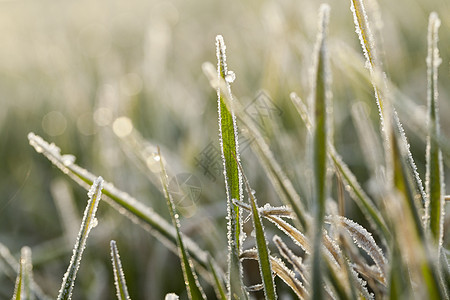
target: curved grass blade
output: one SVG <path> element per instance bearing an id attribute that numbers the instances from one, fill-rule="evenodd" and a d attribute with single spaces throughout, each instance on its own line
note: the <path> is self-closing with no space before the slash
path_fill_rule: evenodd
<path id="1" fill-rule="evenodd" d="M 31 300 L 35 298 L 32 292 L 32 286 L 33 280 L 32 273 L 31 250 L 29 247 L 23 247 L 21 250 L 21 255 L 19 267 L 19 271 L 16 282 L 14 294 L 12 300 Z"/>
<path id="2" fill-rule="evenodd" d="M 174 228 L 163 218 L 149 207 L 140 202 L 126 193 L 116 188 L 112 183 L 104 182 L 102 199 L 123 215 L 140 225 L 152 234 L 167 247 L 174 252 L 178 254 L 176 247 L 176 233 Z M 46 143 L 41 137 L 29 132 L 28 137 L 30 144 L 35 148 L 36 152 L 41 153 L 63 172 L 82 187 L 88 190 L 95 180 L 97 176 L 75 164 L 75 157 L 69 154 L 61 155 L 60 148 L 53 144 Z M 195 242 L 187 237 L 182 238 L 191 256 L 204 270 L 208 270 L 207 253 L 200 248 Z M 208 280 L 210 276 L 204 276 Z"/>
<path id="3" fill-rule="evenodd" d="M 229 107 L 232 103 L 235 113 L 241 122 L 241 126 L 248 130 L 248 136 L 254 140 L 251 144 L 252 149 L 258 158 L 272 184 L 283 203 L 290 206 L 298 220 L 298 227 L 304 229 L 308 228 L 312 219 L 305 208 L 291 181 L 284 172 L 276 160 L 268 145 L 259 131 L 254 121 L 246 114 L 243 105 L 238 101 L 231 102 L 235 95 L 225 94 L 224 100 Z M 206 62 L 202 65 L 204 73 L 209 80 L 210 84 L 213 88 L 221 87 L 222 91 L 226 89 L 225 81 L 222 79 L 217 80 L 214 68 L 211 63 Z"/>
<path id="4" fill-rule="evenodd" d="M 245 187 L 249 196 L 252 214 L 252 217 L 255 233 L 257 248 L 257 254 L 262 281 L 263 281 L 265 297 L 268 300 L 272 300 L 277 298 L 275 290 L 275 286 L 274 281 L 272 275 L 272 268 L 269 250 L 267 244 L 263 226 L 260 212 L 258 207 L 256 198 L 242 169 L 242 166 L 238 163 L 242 175 L 244 180 Z"/>
<path id="5" fill-rule="evenodd" d="M 428 55 L 427 59 L 428 73 L 428 89 L 427 93 L 428 111 L 428 130 L 426 160 L 426 193 L 428 197 L 426 204 L 426 213 L 429 213 L 429 228 L 432 238 L 439 247 L 442 245 L 443 236 L 444 210 L 444 180 L 442 158 L 442 154 L 437 141 L 440 135 L 439 117 L 438 110 L 438 67 L 441 62 L 437 45 L 438 41 L 438 31 L 440 24 L 440 20 L 436 13 L 431 13 L 429 18 L 428 37 Z"/>
<path id="6" fill-rule="evenodd" d="M 321 274 L 322 264 L 322 230 L 325 213 L 325 204 L 327 196 L 327 149 L 329 137 L 329 126 L 327 118 L 327 112 L 330 106 L 330 76 L 329 65 L 326 42 L 326 32 L 329 20 L 329 11 L 330 9 L 328 5 L 321 5 L 319 16 L 319 29 L 314 57 L 314 73 L 312 91 L 312 96 L 313 128 L 313 132 L 312 136 L 313 140 L 313 152 L 314 186 L 315 224 L 313 231 L 312 284 L 312 297 L 320 300 L 323 296 L 323 279 Z"/>
<path id="7" fill-rule="evenodd" d="M 283 258 L 289 262 L 294 268 L 299 275 L 304 285 L 308 288 L 309 288 L 309 283 L 306 277 L 307 270 L 306 270 L 304 265 L 303 265 L 301 257 L 296 256 L 292 252 L 282 240 L 281 238 L 276 235 L 273 238 L 273 240 Z"/>
<path id="8" fill-rule="evenodd" d="M 391 124 L 386 124 L 386 122 L 391 122 L 391 109 L 392 111 L 393 120 L 392 124 L 400 134 L 401 141 L 405 146 L 407 150 L 406 163 L 407 161 L 408 170 L 411 174 L 414 185 L 414 193 L 415 197 L 420 198 L 423 205 L 424 205 L 427 198 L 413 158 L 409 149 L 409 145 L 401 123 L 394 108 L 388 107 L 389 103 L 386 103 L 387 94 L 387 81 L 383 75 L 381 81 L 379 78 L 381 67 L 377 56 L 375 42 L 371 31 L 370 26 L 364 5 L 363 0 L 351 0 L 351 10 L 353 15 L 355 26 L 366 60 L 366 65 L 369 70 L 370 75 L 380 116 L 382 130 L 387 140 L 389 139 L 390 129 Z"/>
<path id="9" fill-rule="evenodd" d="M 80 229 L 73 251 L 73 254 L 66 273 L 65 272 L 57 300 L 62 300 L 71 299 L 73 289 L 75 280 L 79 267 L 84 249 L 85 249 L 88 236 L 92 228 L 96 226 L 97 220 L 95 216 L 102 193 L 103 183 L 103 177 L 97 177 L 88 193 L 89 199 L 85 210 Z"/>
<path id="10" fill-rule="evenodd" d="M 240 253 L 240 238 L 241 224 L 239 207 L 232 203 L 232 199 L 242 200 L 242 178 L 237 165 L 240 160 L 238 138 L 238 131 L 236 121 L 236 117 L 232 106 L 227 106 L 225 101 L 226 95 L 230 95 L 230 103 L 234 102 L 231 95 L 231 91 L 230 82 L 234 81 L 234 72 L 227 70 L 226 53 L 225 54 L 226 47 L 222 35 L 217 35 L 216 40 L 217 70 L 218 80 L 223 80 L 226 86 L 217 88 L 218 104 L 219 136 L 224 172 L 225 185 L 227 198 L 227 222 L 228 252 L 228 276 L 227 289 L 229 297 L 242 297 L 242 269 L 238 258 Z M 239 282 L 235 280 L 239 278 Z"/>
<path id="11" fill-rule="evenodd" d="M 300 299 L 307 299 L 309 295 L 308 292 L 298 279 L 296 278 L 294 273 L 289 269 L 285 265 L 281 260 L 274 257 L 270 256 L 271 265 L 273 266 L 273 272 L 287 284 L 296 294 Z M 241 259 L 251 259 L 258 260 L 258 251 L 254 249 L 246 250 L 241 254 Z"/>
<path id="12" fill-rule="evenodd" d="M 332 216 L 325 219 L 332 222 L 338 219 L 338 224 L 344 228 L 350 235 L 357 246 L 362 249 L 371 257 L 378 269 L 382 277 L 383 282 L 386 283 L 387 274 L 386 270 L 388 263 L 380 247 L 379 248 L 372 236 L 365 228 L 358 224 L 344 217 L 340 216 Z"/>
<path id="13" fill-rule="evenodd" d="M 187 288 L 189 299 L 193 300 L 202 299 L 207 299 L 200 285 L 191 260 L 183 241 L 182 236 L 180 229 L 179 217 L 175 210 L 175 205 L 174 203 L 168 187 L 168 178 L 164 164 L 158 149 L 158 155 L 160 156 L 161 176 L 161 181 L 172 221 L 173 225 L 176 230 L 177 244 L 183 272 L 184 278 Z"/>
<path id="14" fill-rule="evenodd" d="M 361 187 L 355 176 L 344 162 L 332 144 L 328 143 L 328 154 L 331 158 L 336 169 L 340 173 L 345 185 L 349 188 L 349 192 L 351 197 L 362 211 L 367 219 L 371 224 L 373 229 L 383 232 L 382 233 L 389 241 L 390 233 L 386 225 L 383 217 L 381 213 L 370 198 Z M 290 97 L 297 109 L 303 121 L 309 130 L 311 130 L 312 122 L 305 104 L 297 94 L 293 92 Z"/>
<path id="15" fill-rule="evenodd" d="M 114 278 L 116 289 L 116 293 L 118 300 L 129 300 L 131 299 L 129 295 L 125 278 L 117 246 L 115 241 L 113 239 L 110 243 L 111 252 L 111 256 L 113 268 Z"/>

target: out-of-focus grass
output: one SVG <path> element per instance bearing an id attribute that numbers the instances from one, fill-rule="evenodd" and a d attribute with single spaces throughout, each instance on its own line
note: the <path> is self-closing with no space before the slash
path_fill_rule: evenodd
<path id="1" fill-rule="evenodd" d="M 197 208 L 181 219 L 183 229 L 199 243 L 218 252 L 226 253 L 225 224 L 225 200 L 220 177 L 215 182 L 203 174 L 194 160 L 211 141 L 218 147 L 217 136 L 216 99 L 201 71 L 202 62 L 215 60 L 212 42 L 218 33 L 227 39 L 229 68 L 238 76 L 232 90 L 247 104 L 251 103 L 259 90 L 264 89 L 283 114 L 270 120 L 274 128 L 265 132 L 273 152 L 301 195 L 310 191 L 303 143 L 306 131 L 289 100 L 289 93 L 294 90 L 304 99 L 309 93 L 309 71 L 316 30 L 318 2 L 308 1 L 144 1 L 138 0 L 58 2 L 49 0 L 37 2 L 17 1 L 0 1 L 0 239 L 19 259 L 21 246 L 28 245 L 32 248 L 34 278 L 48 294 L 55 296 L 74 241 L 62 221 L 55 201 L 73 201 L 80 218 L 86 199 L 84 190 L 69 182 L 67 193 L 52 193 L 51 188 L 62 175 L 44 159 L 36 157 L 26 138 L 28 132 L 33 131 L 56 143 L 66 152 L 76 154 L 79 163 L 129 192 L 169 219 L 165 201 L 157 186 L 152 185 L 133 163 L 134 154 L 121 144 L 112 129 L 115 118 L 126 115 L 146 139 L 169 149 L 178 159 L 174 173 L 193 173 L 200 179 L 202 190 Z M 102 220 L 94 231 L 84 259 L 92 263 L 81 265 L 74 299 L 111 299 L 115 294 L 109 258 L 109 240 L 114 239 L 119 243 L 131 299 L 162 298 L 169 290 L 183 295 L 184 286 L 181 272 L 163 272 L 168 269 L 179 269 L 178 261 L 156 240 L 105 205 L 100 204 L 98 215 Z M 442 21 L 439 45 L 443 62 L 439 71 L 440 115 L 445 116 L 449 114 L 450 51 L 450 4 L 445 0 L 421 1 L 384 1 L 379 1 L 384 27 L 382 31 L 385 68 L 394 84 L 417 105 L 426 106 L 426 35 L 428 16 L 431 11 L 437 11 Z M 360 151 L 349 109 L 355 99 L 366 103 L 375 125 L 378 117 L 370 85 L 363 79 L 355 76 L 346 64 L 336 58 L 344 43 L 354 50 L 362 68 L 363 61 L 347 1 L 330 1 L 331 11 L 329 42 L 333 80 L 335 147 L 363 185 L 371 192 L 369 174 Z M 278 200 L 250 150 L 246 150 L 242 155 L 247 175 L 263 201 L 278 204 Z M 408 117 L 399 109 L 420 173 L 425 174 L 425 140 L 409 127 Z M 10 298 L 14 289 L 14 281 L 0 271 L 0 298 Z M 346 202 L 346 211 L 353 220 L 363 223 L 359 210 L 350 200 Z M 449 137 L 450 119 L 441 116 L 442 135 Z M 211 226 L 198 226 L 199 222 L 209 222 Z M 216 239 L 211 241 L 204 238 L 215 235 Z M 75 232 L 80 224 L 74 223 Z"/>

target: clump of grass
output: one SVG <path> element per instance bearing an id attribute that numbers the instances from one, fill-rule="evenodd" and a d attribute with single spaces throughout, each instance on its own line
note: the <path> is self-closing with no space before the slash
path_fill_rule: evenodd
<path id="1" fill-rule="evenodd" d="M 82 186 L 89 189 L 89 198 L 71 260 L 60 289 L 58 299 L 70 299 L 88 235 L 97 222 L 95 216 L 100 199 L 104 199 L 123 214 L 146 228 L 179 256 L 188 299 L 206 299 L 205 286 L 212 287 L 218 299 L 246 299 L 261 291 L 266 299 L 276 299 L 279 289 L 273 277 L 279 277 L 299 299 L 313 299 L 407 299 L 412 298 L 442 299 L 450 296 L 450 270 L 443 244 L 445 211 L 445 193 L 439 117 L 437 80 L 440 61 L 438 46 L 438 29 L 441 22 L 435 12 L 430 15 L 428 33 L 428 125 L 425 186 L 424 190 L 399 118 L 396 112 L 389 81 L 384 73 L 363 1 L 351 0 L 351 8 L 379 111 L 384 148 L 377 150 L 377 158 L 369 161 L 371 171 L 377 173 L 382 162 L 386 175 L 377 177 L 380 201 L 373 201 L 334 147 L 332 135 L 331 80 L 327 31 L 331 7 L 322 4 L 319 14 L 319 26 L 313 58 L 310 96 L 307 106 L 295 92 L 289 95 L 308 131 L 311 142 L 310 164 L 313 170 L 313 190 L 310 201 L 301 198 L 252 119 L 248 117 L 237 97 L 231 93 L 231 84 L 235 79 L 235 74 L 228 70 L 225 52 L 226 46 L 222 36 L 216 37 L 217 72 L 209 62 L 203 65 L 204 72 L 217 92 L 219 138 L 224 180 L 224 192 L 227 210 L 227 265 L 223 271 L 219 266 L 221 258 L 203 249 L 184 234 L 169 187 L 168 177 L 164 160 L 159 151 L 152 158 L 160 164 L 162 188 L 170 214 L 171 224 L 147 206 L 77 165 L 72 155 L 62 155 L 58 147 L 31 133 L 27 137 L 37 152 L 42 153 L 57 167 Z M 245 162 L 240 159 L 238 129 L 241 125 L 255 140 L 251 147 L 266 172 L 283 206 L 259 205 L 250 181 L 245 175 Z M 30 248 L 23 247 L 20 263 L 15 262 L 6 248 L 0 247 L 0 257 L 12 268 L 18 269 L 13 299 L 45 298 L 33 280 Z M 337 201 L 342 206 L 343 191 L 334 192 L 331 188 L 332 177 L 345 187 L 351 197 L 361 209 L 370 228 L 366 228 L 347 217 L 343 208 L 337 212 L 332 205 Z M 116 243 L 111 241 L 111 256 L 118 299 L 130 299 Z M 246 259 L 258 262 L 261 282 L 253 285 L 246 285 L 243 264 Z M 368 132 L 370 136 L 374 136 L 372 126 L 364 123 L 364 111 L 358 110 L 354 113 L 360 136 Z M 276 234 L 270 239 L 268 230 L 263 224 L 268 221 L 294 243 L 289 244 Z M 254 235 L 246 236 L 244 226 L 251 218 Z M 177 294 L 169 293 L 164 299 L 178 299 Z M 255 246 L 246 248 L 247 243 Z"/>

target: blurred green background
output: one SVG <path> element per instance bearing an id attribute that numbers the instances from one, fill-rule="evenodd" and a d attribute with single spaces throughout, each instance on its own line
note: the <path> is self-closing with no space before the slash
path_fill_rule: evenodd
<path id="1" fill-rule="evenodd" d="M 0 239 L 17 258 L 23 245 L 32 247 L 35 280 L 49 296 L 56 296 L 71 255 L 71 251 L 87 198 L 86 193 L 28 145 L 27 134 L 32 131 L 77 157 L 77 163 L 118 186 L 166 217 L 168 213 L 155 174 L 146 169 L 129 138 L 144 138 L 143 147 L 151 153 L 156 145 L 161 146 L 172 176 L 183 173 L 193 174 L 201 191 L 194 204 L 182 211 L 182 230 L 215 255 L 223 267 L 226 263 L 225 209 L 225 196 L 222 177 L 218 173 L 215 180 L 203 172 L 198 161 L 208 144 L 218 147 L 217 105 L 216 97 L 200 67 L 205 60 L 215 64 L 215 35 L 222 34 L 227 44 L 228 66 L 238 75 L 231 88 L 247 108 L 253 106 L 261 89 L 281 112 L 270 117 L 263 131 L 277 159 L 303 196 L 308 197 L 308 165 L 306 161 L 306 131 L 289 99 L 289 93 L 295 90 L 305 101 L 309 93 L 309 73 L 317 26 L 318 1 L 211 1 L 99 0 L 93 1 L 5 0 L 0 2 Z M 167 292 L 174 292 L 186 297 L 178 259 L 155 238 L 102 202 L 98 212 L 99 224 L 90 237 L 75 286 L 73 299 L 112 299 L 115 294 L 109 254 L 109 240 L 117 240 L 132 299 L 162 299 Z M 439 45 L 443 62 L 439 72 L 440 112 L 443 135 L 450 137 L 450 67 L 450 2 L 446 0 L 383 0 L 378 3 L 381 11 L 384 67 L 391 81 L 420 109 L 426 106 L 426 89 L 427 21 L 430 12 L 437 11 L 442 21 Z M 353 69 L 363 70 L 364 63 L 349 7 L 350 1 L 330 0 L 331 16 L 329 35 L 332 60 L 335 139 L 338 151 L 365 187 L 369 188 L 370 174 L 365 164 L 350 112 L 355 102 L 364 102 L 374 125 L 378 130 L 378 115 L 370 84 Z M 261 203 L 280 204 L 257 160 L 249 148 L 242 152 L 243 165 Z M 399 108 L 399 115 L 405 126 L 420 173 L 424 177 L 425 138 L 415 129 L 410 117 Z M 13 295 L 14 277 L 0 270 L 0 299 L 8 299 Z M 358 210 L 349 199 L 346 209 L 347 216 L 365 224 Z M 129 132 L 128 120 L 133 124 L 132 135 L 120 139 L 121 131 Z"/>

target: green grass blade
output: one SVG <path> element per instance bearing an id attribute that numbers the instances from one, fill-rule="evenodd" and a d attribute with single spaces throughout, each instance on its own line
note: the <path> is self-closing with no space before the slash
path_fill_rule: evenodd
<path id="1" fill-rule="evenodd" d="M 0 242 L 0 266 L 5 266 L 5 268 L 0 268 L 0 271 L 4 273 L 12 279 L 17 278 L 17 271 L 20 267 L 20 264 L 16 260 L 7 247 Z M 44 294 L 42 290 L 33 279 L 31 276 L 31 288 L 34 295 L 37 299 L 42 300 L 49 300 L 53 298 L 51 298 L 45 294 Z"/>
<path id="2" fill-rule="evenodd" d="M 314 180 L 314 189 L 313 193 L 315 209 L 315 225 L 313 231 L 312 283 L 311 283 L 313 299 L 321 299 L 323 295 L 322 260 L 322 231 L 325 213 L 325 204 L 327 196 L 327 165 L 328 129 L 327 110 L 330 104 L 330 90 L 328 57 L 326 45 L 326 32 L 329 20 L 329 5 L 322 5 L 320 9 L 319 20 L 319 31 L 316 44 L 314 70 L 312 105 L 313 119 L 313 132 L 312 136 L 313 142 L 313 148 L 312 152 L 313 158 Z"/>
<path id="3" fill-rule="evenodd" d="M 240 161 L 238 140 L 238 131 L 233 106 L 227 106 L 225 101 L 226 95 L 229 95 L 231 102 L 234 102 L 231 95 L 231 91 L 230 82 L 234 81 L 234 74 L 227 69 L 226 54 L 225 52 L 226 48 L 222 35 L 217 35 L 216 40 L 217 70 L 218 80 L 224 80 L 225 86 L 217 87 L 218 105 L 219 136 L 224 172 L 225 185 L 227 198 L 227 211 L 228 249 L 229 253 L 228 262 L 228 277 L 227 288 L 229 297 L 235 298 L 242 297 L 242 272 L 239 259 L 240 249 L 240 238 L 241 224 L 239 207 L 232 203 L 232 199 L 242 200 L 242 179 L 237 165 Z"/>
<path id="4" fill-rule="evenodd" d="M 414 194 L 421 199 L 423 206 L 426 201 L 426 195 L 413 158 L 410 152 L 408 142 L 400 121 L 394 108 L 388 107 L 391 103 L 386 103 L 387 81 L 381 72 L 380 64 L 377 57 L 375 41 L 371 31 L 363 0 L 351 0 L 351 9 L 353 16 L 356 30 L 367 62 L 366 65 L 368 67 L 380 115 L 381 125 L 383 132 L 386 136 L 390 134 L 389 126 L 395 126 L 400 133 L 401 140 L 407 150 L 407 154 L 406 159 L 408 167 L 408 172 L 412 173 L 412 178 L 414 185 Z M 392 124 L 384 124 L 387 122 L 391 122 L 391 109 L 393 117 Z"/>
<path id="5" fill-rule="evenodd" d="M 202 299 L 207 299 L 198 281 L 197 275 L 195 272 L 192 262 L 184 244 L 184 243 L 180 229 L 179 217 L 175 210 L 175 205 L 173 201 L 172 196 L 169 191 L 168 184 L 168 178 L 166 170 L 160 153 L 158 153 L 160 157 L 161 175 L 161 180 L 168 206 L 173 225 L 176 230 L 177 244 L 183 272 L 184 278 L 187 288 L 189 299 L 193 300 Z"/>
<path id="6" fill-rule="evenodd" d="M 208 258 L 209 270 L 213 276 L 215 285 L 214 286 L 216 294 L 218 299 L 226 300 L 227 299 L 226 294 L 226 289 L 223 285 L 222 278 L 221 280 L 220 276 L 217 271 L 217 267 L 214 264 L 214 263 L 209 256 Z"/>
<path id="7" fill-rule="evenodd" d="M 236 100 L 232 104 L 233 95 L 229 94 L 225 94 L 224 100 L 228 106 L 233 105 L 235 113 L 241 122 L 242 127 L 248 130 L 248 136 L 255 142 L 251 143 L 251 147 L 265 171 L 269 179 L 273 185 L 278 195 L 285 205 L 290 205 L 298 220 L 298 227 L 306 230 L 311 222 L 311 217 L 304 207 L 303 203 L 295 189 L 292 183 L 276 160 L 274 155 L 258 129 L 255 123 L 246 113 L 244 108 L 240 102 Z M 203 70 L 213 88 L 221 87 L 222 90 L 226 90 L 225 81 L 220 78 L 217 82 L 216 74 L 211 63 L 203 63 Z"/>
<path id="8" fill-rule="evenodd" d="M 166 246 L 177 254 L 176 245 L 176 233 L 174 228 L 163 218 L 149 207 L 140 202 L 125 192 L 118 189 L 111 183 L 105 182 L 103 185 L 103 200 L 113 207 L 117 211 L 141 226 L 152 234 Z M 64 173 L 81 186 L 88 190 L 97 177 L 85 169 L 75 164 L 75 160 L 74 156 L 69 154 L 61 155 L 59 147 L 53 144 L 48 143 L 40 137 L 33 133 L 29 133 L 28 138 L 30 143 L 38 153 L 42 153 L 49 160 Z M 195 242 L 187 237 L 184 237 L 185 244 L 191 256 L 203 269 L 207 270 L 208 266 L 207 259 L 207 253 L 201 249 Z"/>
<path id="9" fill-rule="evenodd" d="M 28 247 L 23 247 L 21 250 L 21 256 L 19 266 L 19 270 L 16 282 L 14 294 L 12 300 L 30 300 L 34 299 L 34 295 L 32 292 L 33 279 L 32 274 L 31 249 Z"/>
<path id="10" fill-rule="evenodd" d="M 400 208 L 394 209 L 390 212 L 396 228 L 393 229 L 397 231 L 397 238 L 396 243 L 401 243 L 397 246 L 400 252 L 403 251 L 402 255 L 407 257 L 408 261 L 408 266 L 411 273 L 420 274 L 426 289 L 428 299 L 441 299 L 445 294 L 439 281 L 439 277 L 437 267 L 437 259 L 431 256 L 427 247 L 427 240 L 419 213 L 419 209 L 414 196 L 414 189 L 411 176 L 406 159 L 407 151 L 401 146 L 404 146 L 394 128 L 391 127 L 390 141 L 391 145 L 390 149 L 391 155 L 390 162 L 391 168 L 389 181 L 392 182 L 396 197 L 391 198 L 401 202 L 398 204 L 389 204 L 392 205 L 400 205 Z M 405 247 L 404 243 L 400 242 L 405 239 L 398 237 L 407 233 L 411 234 L 408 239 L 412 246 Z M 401 214 L 400 210 L 404 211 L 404 219 L 401 224 L 396 219 Z M 412 252 L 409 248 L 413 247 Z M 400 199 L 396 199 L 399 195 Z"/>
<path id="11" fill-rule="evenodd" d="M 116 293 L 118 300 L 129 300 L 131 299 L 129 295 L 127 286 L 118 250 L 116 243 L 113 239 L 110 243 L 111 252 L 111 256 L 113 268 L 114 278 L 116 289 Z"/>
<path id="12" fill-rule="evenodd" d="M 83 252 L 86 246 L 86 242 L 91 229 L 96 226 L 97 220 L 95 216 L 102 193 L 103 183 L 103 177 L 97 177 L 88 193 L 89 199 L 85 210 L 80 229 L 73 251 L 73 254 L 68 267 L 67 271 L 64 275 L 58 297 L 58 300 L 62 300 L 71 299 L 74 284 L 81 260 Z"/>
<path id="13" fill-rule="evenodd" d="M 328 154 L 331 158 L 336 169 L 341 175 L 340 177 L 344 180 L 344 185 L 350 187 L 350 196 L 355 202 L 365 215 L 366 219 L 370 222 L 373 228 L 378 231 L 381 231 L 386 238 L 389 239 L 390 233 L 386 225 L 383 217 L 381 213 L 370 198 L 363 189 L 355 176 L 344 162 L 333 145 L 330 142 L 327 149 L 328 150 Z M 311 131 L 312 125 L 312 121 L 310 115 L 306 106 L 300 97 L 295 93 L 291 93 L 290 97 L 305 124 L 309 131 Z"/>
<path id="14" fill-rule="evenodd" d="M 437 45 L 438 41 L 438 31 L 440 24 L 440 20 L 436 13 L 431 13 L 429 18 L 428 37 L 428 55 L 427 59 L 428 73 L 428 89 L 427 93 L 428 111 L 428 132 L 427 141 L 426 164 L 427 168 L 426 175 L 426 192 L 428 196 L 426 208 L 429 212 L 429 228 L 433 239 L 439 247 L 443 241 L 444 205 L 444 182 L 443 173 L 442 154 L 439 146 L 437 140 L 440 134 L 438 108 L 438 89 L 437 85 L 438 75 L 438 67 L 441 62 Z"/>
<path id="15" fill-rule="evenodd" d="M 255 233 L 257 248 L 257 253 L 259 264 L 260 271 L 265 293 L 265 298 L 268 300 L 272 300 L 277 298 L 275 290 L 275 286 L 272 274 L 272 267 L 270 257 L 269 249 L 268 249 L 260 212 L 258 207 L 256 198 L 242 169 L 241 165 L 238 162 L 238 166 L 241 168 L 241 172 L 244 180 L 245 187 L 249 197 L 250 201 L 253 222 Z"/>

